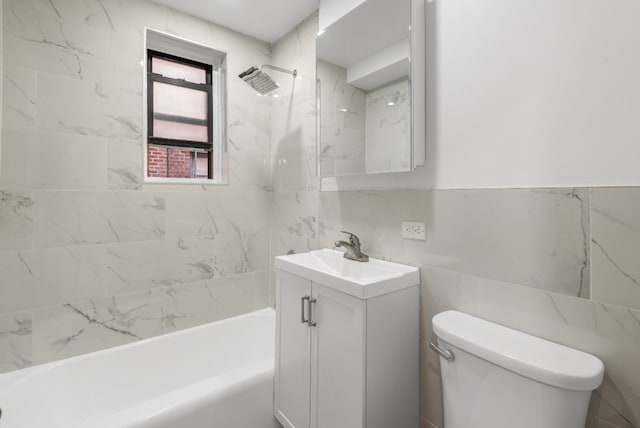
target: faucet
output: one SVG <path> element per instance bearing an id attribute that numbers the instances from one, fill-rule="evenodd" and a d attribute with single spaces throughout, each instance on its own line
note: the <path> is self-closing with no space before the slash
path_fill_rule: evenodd
<path id="1" fill-rule="evenodd" d="M 341 240 L 335 242 L 334 245 L 336 247 L 343 247 L 347 250 L 344 254 L 344 258 L 360 262 L 369 262 L 369 256 L 361 252 L 361 246 L 359 238 L 355 234 L 345 231 L 341 231 L 341 232 L 349 235 L 349 243 Z"/>

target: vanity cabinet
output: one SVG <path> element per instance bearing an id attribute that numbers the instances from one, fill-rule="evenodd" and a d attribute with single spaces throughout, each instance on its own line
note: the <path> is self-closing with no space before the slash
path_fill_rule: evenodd
<path id="1" fill-rule="evenodd" d="M 276 269 L 276 307 L 277 313 L 274 415 L 285 428 L 418 428 L 418 321 L 419 287 L 415 285 L 371 298 L 360 298 L 318 282 Z"/>

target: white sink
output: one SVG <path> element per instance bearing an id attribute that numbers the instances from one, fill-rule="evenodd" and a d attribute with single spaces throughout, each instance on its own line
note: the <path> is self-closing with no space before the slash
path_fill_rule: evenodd
<path id="1" fill-rule="evenodd" d="M 344 252 L 328 249 L 324 249 L 304 253 L 275 257 L 275 268 L 313 281 L 362 299 L 367 299 L 416 285 L 420 283 L 418 268 L 371 258 L 368 262 L 360 262 L 344 259 Z"/>

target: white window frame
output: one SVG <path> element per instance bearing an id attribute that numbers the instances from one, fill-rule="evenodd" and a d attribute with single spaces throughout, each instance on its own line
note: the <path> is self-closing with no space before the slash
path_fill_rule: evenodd
<path id="1" fill-rule="evenodd" d="M 227 138 L 226 114 L 227 110 L 226 89 L 226 53 L 196 42 L 149 28 L 145 28 L 143 71 L 143 99 L 144 179 L 145 183 L 201 184 L 223 185 L 228 183 Z M 213 152 L 211 168 L 213 169 L 213 179 L 192 178 L 148 177 L 148 171 L 148 89 L 147 71 L 148 67 L 148 50 L 152 50 L 210 65 L 212 66 L 211 78 L 212 82 L 212 99 L 213 111 L 209 114 L 213 131 Z"/>

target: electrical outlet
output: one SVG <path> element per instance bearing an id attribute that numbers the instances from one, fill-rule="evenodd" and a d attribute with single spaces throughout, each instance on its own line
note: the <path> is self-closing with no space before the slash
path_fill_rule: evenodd
<path id="1" fill-rule="evenodd" d="M 409 239 L 426 241 L 426 224 L 423 222 L 402 222 L 402 239 Z"/>

